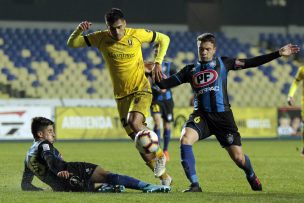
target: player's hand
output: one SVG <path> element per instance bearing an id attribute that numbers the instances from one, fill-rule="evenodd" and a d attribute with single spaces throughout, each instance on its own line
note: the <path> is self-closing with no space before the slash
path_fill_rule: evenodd
<path id="1" fill-rule="evenodd" d="M 152 70 L 152 76 L 153 82 L 160 82 L 163 78 L 162 68 L 161 64 L 157 63 L 156 62 Z"/>
<path id="2" fill-rule="evenodd" d="M 292 106 L 294 104 L 294 100 L 293 97 L 288 96 L 288 97 L 287 101 L 289 106 Z"/>
<path id="3" fill-rule="evenodd" d="M 293 54 L 298 53 L 300 51 L 300 47 L 299 49 L 298 45 L 288 44 L 283 47 L 279 49 L 279 54 L 282 56 L 289 56 Z"/>
<path id="4" fill-rule="evenodd" d="M 145 69 L 145 73 L 151 73 L 154 66 L 154 62 L 146 61 L 144 63 Z"/>
<path id="5" fill-rule="evenodd" d="M 74 174 L 67 172 L 69 171 L 61 171 L 57 173 L 57 175 L 58 177 L 67 179 L 72 175 Z"/>
<path id="6" fill-rule="evenodd" d="M 79 26 L 77 27 L 82 29 L 82 31 L 86 31 L 87 30 L 91 27 L 92 23 L 88 21 L 84 21 L 82 22 L 78 25 Z"/>

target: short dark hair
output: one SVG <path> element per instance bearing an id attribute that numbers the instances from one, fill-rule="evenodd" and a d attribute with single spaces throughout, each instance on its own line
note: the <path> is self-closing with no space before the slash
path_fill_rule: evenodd
<path id="1" fill-rule="evenodd" d="M 212 33 L 204 33 L 202 34 L 197 37 L 197 41 L 206 42 L 210 42 L 216 46 L 216 42 L 215 37 Z"/>
<path id="2" fill-rule="evenodd" d="M 125 19 L 124 16 L 123 11 L 122 13 L 121 9 L 116 8 L 112 8 L 110 11 L 105 14 L 105 18 L 106 22 L 112 24 L 118 20 L 121 19 Z"/>
<path id="3" fill-rule="evenodd" d="M 32 119 L 31 130 L 32 134 L 35 140 L 36 140 L 40 137 L 38 137 L 38 133 L 39 131 L 43 131 L 45 129 L 49 126 L 51 125 L 54 126 L 54 122 L 49 119 L 42 117 L 35 117 Z"/>

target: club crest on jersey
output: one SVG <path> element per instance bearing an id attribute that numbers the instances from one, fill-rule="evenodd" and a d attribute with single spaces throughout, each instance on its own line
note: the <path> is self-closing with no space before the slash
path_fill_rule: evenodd
<path id="1" fill-rule="evenodd" d="M 133 45 L 133 43 L 132 39 L 128 39 L 128 45 L 131 46 Z"/>
<path id="2" fill-rule="evenodd" d="M 214 82 L 218 77 L 218 73 L 214 70 L 206 70 L 199 72 L 194 75 L 193 76 L 192 81 L 193 79 L 193 85 L 196 87 L 203 87 L 208 85 Z"/>

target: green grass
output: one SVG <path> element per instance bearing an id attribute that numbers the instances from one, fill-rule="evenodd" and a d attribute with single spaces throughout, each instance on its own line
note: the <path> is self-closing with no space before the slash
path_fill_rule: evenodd
<path id="1" fill-rule="evenodd" d="M 226 152 L 216 141 L 201 141 L 194 146 L 194 151 L 196 155 L 197 171 L 201 185 L 204 191 L 203 193 L 184 194 L 180 192 L 184 189 L 187 188 L 189 184 L 182 169 L 179 158 L 179 145 L 177 141 L 172 142 L 170 146 L 171 154 L 171 161 L 168 162 L 167 169 L 174 179 L 174 184 L 172 188 L 172 192 L 167 194 L 144 194 L 139 191 L 128 189 L 126 193 L 118 194 L 64 193 L 55 193 L 50 191 L 40 192 L 23 192 L 20 188 L 20 182 L 23 169 L 23 161 L 25 154 L 31 143 L 29 142 L 0 142 L 0 202 L 23 202 L 104 202 L 214 202 L 304 202 L 304 175 L 303 171 L 304 167 L 304 160 L 300 157 L 296 147 L 300 145 L 300 141 L 249 141 L 245 140 L 243 143 L 243 149 L 250 157 L 255 170 L 263 185 L 263 192 L 253 192 L 248 184 L 242 171 L 231 161 Z M 152 172 L 146 167 L 137 152 L 134 146 L 131 142 L 63 142 L 54 144 L 61 152 L 66 161 L 84 161 L 98 164 L 111 171 L 132 176 L 153 183 L 160 183 L 153 176 Z M 35 185 L 46 188 L 48 187 L 34 178 Z"/>

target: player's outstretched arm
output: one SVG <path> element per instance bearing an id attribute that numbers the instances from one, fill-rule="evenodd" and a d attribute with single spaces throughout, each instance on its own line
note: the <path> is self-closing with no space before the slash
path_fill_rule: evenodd
<path id="1" fill-rule="evenodd" d="M 24 191 L 41 191 L 44 189 L 34 186 L 32 183 L 32 181 L 34 177 L 34 175 L 30 169 L 25 165 L 23 174 L 21 182 L 21 189 Z"/>
<path id="2" fill-rule="evenodd" d="M 173 76 L 171 76 L 168 78 L 164 79 L 159 82 L 154 83 L 161 89 L 169 89 L 177 86 L 181 84 L 181 83 L 174 74 Z"/>
<path id="3" fill-rule="evenodd" d="M 84 37 L 82 35 L 83 32 L 87 30 L 91 27 L 92 23 L 88 21 L 84 21 L 80 23 L 70 36 L 67 42 L 67 45 L 70 47 L 75 48 L 82 47 L 86 47 L 87 45 L 87 44 Z"/>
<path id="4" fill-rule="evenodd" d="M 267 54 L 247 59 L 238 59 L 236 60 L 236 64 L 242 64 L 237 68 L 243 69 L 247 68 L 256 67 L 264 64 L 269 62 L 282 56 L 290 56 L 299 52 L 300 50 L 300 48 L 296 45 L 288 44 L 284 46 L 277 51 Z"/>

